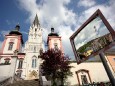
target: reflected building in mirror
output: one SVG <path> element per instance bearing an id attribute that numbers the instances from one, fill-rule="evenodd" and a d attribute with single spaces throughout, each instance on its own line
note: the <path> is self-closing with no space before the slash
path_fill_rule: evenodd
<path id="1" fill-rule="evenodd" d="M 91 55 L 92 53 L 96 54 L 95 53 L 104 48 L 108 45 L 113 42 L 113 41 L 112 37 L 110 33 L 107 34 L 98 38 L 92 40 L 82 46 L 77 50 L 79 58 L 82 60 L 87 57 Z"/>

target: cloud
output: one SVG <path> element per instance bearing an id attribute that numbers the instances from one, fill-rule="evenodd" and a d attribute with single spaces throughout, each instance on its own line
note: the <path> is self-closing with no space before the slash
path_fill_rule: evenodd
<path id="1" fill-rule="evenodd" d="M 94 6 L 87 9 L 83 12 L 81 13 L 83 14 L 79 17 L 81 18 L 81 22 L 82 22 L 87 19 L 98 9 L 100 9 L 103 14 L 105 17 L 114 28 L 115 26 L 115 22 L 114 24 L 115 20 L 115 14 L 114 16 L 115 12 L 115 11 L 113 11 L 115 7 L 115 5 L 114 0 L 111 0 L 107 3 L 109 4 L 99 4 Z"/>
<path id="2" fill-rule="evenodd" d="M 53 27 L 54 27 L 56 32 L 59 32 L 60 36 L 62 36 L 62 41 L 65 52 L 65 54 L 67 54 L 71 56 L 73 55 L 72 50 L 70 43 L 69 38 L 78 28 L 80 26 L 98 9 L 100 9 L 104 15 L 113 27 L 115 27 L 115 10 L 114 12 L 115 5 L 114 0 L 110 0 L 108 4 L 98 4 L 96 1 L 92 0 L 80 0 L 77 5 L 79 6 L 79 8 L 82 6 L 86 7 L 84 11 L 81 11 L 81 15 L 80 13 L 79 15 L 72 10 L 73 9 L 68 9 L 68 7 L 69 3 L 73 0 L 41 0 L 38 4 L 36 0 L 18 0 L 20 8 L 25 10 L 29 15 L 27 21 L 29 22 L 31 21 L 32 23 L 35 16 L 37 12 L 38 16 L 38 17 L 40 21 L 41 26 L 43 29 L 43 38 L 46 42 L 48 33 L 50 33 L 50 28 Z M 75 28 L 76 26 L 76 30 Z"/>
<path id="3" fill-rule="evenodd" d="M 2 36 L 4 36 L 8 34 L 10 32 L 8 31 L 3 31 L 5 30 L 1 31 Z"/>
<path id="4" fill-rule="evenodd" d="M 61 25 L 63 26 L 60 26 L 56 29 L 59 29 L 60 35 L 62 38 L 62 42 L 65 54 L 70 55 L 70 58 L 73 54 L 72 47 L 71 46 L 69 38 L 70 38 L 70 37 L 73 33 L 74 32 L 71 28 L 71 26 L 67 26 Z"/>
<path id="5" fill-rule="evenodd" d="M 60 36 L 62 36 L 62 40 L 64 41 L 62 41 L 65 46 L 64 45 L 65 53 L 67 54 L 71 51 L 67 51 L 68 49 L 66 48 L 70 48 L 70 40 L 69 42 L 70 33 L 69 33 L 70 31 L 72 35 L 73 31 L 71 30 L 71 26 L 75 26 L 76 24 L 77 16 L 73 11 L 68 9 L 66 6 L 67 5 L 70 3 L 70 0 L 42 0 L 38 5 L 36 1 L 37 0 L 19 0 L 19 3 L 20 7 L 27 11 L 29 13 L 29 17 L 28 20 L 30 20 L 32 22 L 34 18 L 36 13 L 38 14 L 38 17 L 40 21 L 41 25 L 43 28 L 43 39 L 46 40 L 47 40 L 48 33 L 50 33 L 50 28 L 53 27 L 54 27 L 56 32 L 59 32 Z"/>
<path id="6" fill-rule="evenodd" d="M 93 6 L 97 3 L 93 0 L 81 0 L 78 2 L 78 6 L 89 7 Z"/>
<path id="7" fill-rule="evenodd" d="M 22 31 L 20 32 L 27 35 L 28 33 L 29 32 Z"/>

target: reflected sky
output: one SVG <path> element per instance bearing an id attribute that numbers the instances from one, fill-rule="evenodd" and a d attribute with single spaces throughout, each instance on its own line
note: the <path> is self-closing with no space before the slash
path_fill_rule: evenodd
<path id="1" fill-rule="evenodd" d="M 86 26 L 82 29 L 80 33 L 78 33 L 78 34 L 75 38 L 74 40 L 75 46 L 77 50 L 82 46 L 88 42 L 92 40 L 102 36 L 106 34 L 111 33 L 109 31 L 100 18 L 101 17 L 97 17 Z"/>

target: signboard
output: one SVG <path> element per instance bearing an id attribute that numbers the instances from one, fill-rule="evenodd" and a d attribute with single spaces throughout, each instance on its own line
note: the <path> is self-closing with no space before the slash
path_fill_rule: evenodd
<path id="1" fill-rule="evenodd" d="M 115 32 L 114 31 L 108 22 L 103 15 L 99 9 L 83 24 L 70 38 L 70 41 L 75 55 L 77 63 L 79 64 L 79 63 L 83 62 L 89 58 L 94 56 L 100 53 L 101 52 L 103 52 L 108 49 L 114 45 L 115 36 Z"/>

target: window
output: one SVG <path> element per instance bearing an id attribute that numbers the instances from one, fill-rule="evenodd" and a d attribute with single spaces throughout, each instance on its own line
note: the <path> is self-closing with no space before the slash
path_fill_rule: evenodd
<path id="1" fill-rule="evenodd" d="M 32 68 L 36 68 L 37 66 L 37 60 L 35 56 L 33 57 L 32 58 Z"/>
<path id="2" fill-rule="evenodd" d="M 35 60 L 35 68 L 36 66 L 36 58 Z"/>
<path id="3" fill-rule="evenodd" d="M 58 44 L 56 43 L 54 43 L 54 49 L 58 49 Z"/>
<path id="4" fill-rule="evenodd" d="M 36 46 L 34 46 L 34 52 L 36 52 Z"/>
<path id="5" fill-rule="evenodd" d="M 34 59 L 32 59 L 32 68 L 34 68 Z"/>
<path id="6" fill-rule="evenodd" d="M 81 75 L 82 85 L 88 84 L 88 83 L 86 75 Z"/>
<path id="7" fill-rule="evenodd" d="M 23 60 L 19 60 L 19 62 L 18 69 L 22 68 L 22 66 Z"/>
<path id="8" fill-rule="evenodd" d="M 3 60 L 5 60 L 4 64 L 7 65 L 11 64 L 10 63 L 10 58 L 6 58 Z"/>
<path id="9" fill-rule="evenodd" d="M 10 64 L 9 61 L 10 60 L 5 60 L 5 63 L 3 64 L 7 65 Z"/>
<path id="10" fill-rule="evenodd" d="M 9 42 L 9 45 L 8 50 L 12 50 L 14 42 L 13 44 L 13 42 Z"/>

